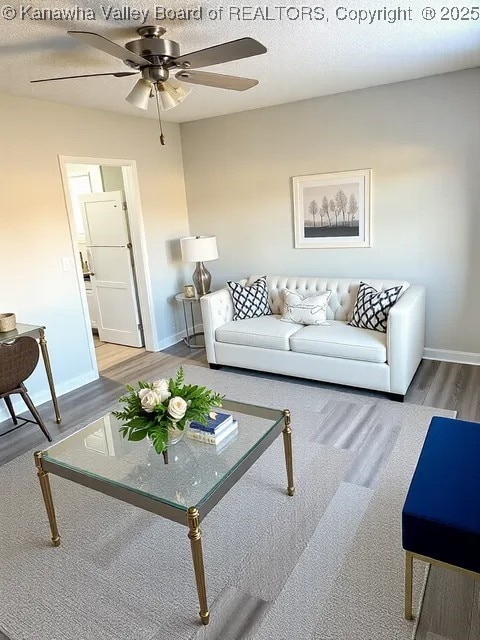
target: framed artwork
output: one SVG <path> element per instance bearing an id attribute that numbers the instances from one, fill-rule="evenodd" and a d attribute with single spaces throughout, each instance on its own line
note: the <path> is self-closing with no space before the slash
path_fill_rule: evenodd
<path id="1" fill-rule="evenodd" d="M 371 247 L 371 169 L 363 169 L 330 173 L 293 177 L 293 196 L 295 248 L 358 248 Z"/>

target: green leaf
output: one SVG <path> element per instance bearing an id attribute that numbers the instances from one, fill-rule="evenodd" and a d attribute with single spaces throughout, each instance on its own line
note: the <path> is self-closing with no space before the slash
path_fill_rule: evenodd
<path id="1" fill-rule="evenodd" d="M 148 418 L 143 416 L 138 416 L 129 420 L 128 425 L 129 426 L 133 428 L 146 428 L 150 425 L 152 421 Z"/>
<path id="2" fill-rule="evenodd" d="M 155 450 L 159 455 L 166 449 L 168 440 L 168 435 L 167 431 L 159 430 L 150 431 L 149 436 L 151 440 Z"/>
<path id="3" fill-rule="evenodd" d="M 148 429 L 143 429 L 141 430 L 133 430 L 129 432 L 128 439 L 131 441 L 140 441 L 144 439 L 148 434 Z"/>
<path id="4" fill-rule="evenodd" d="M 155 413 L 159 416 L 163 417 L 165 413 L 167 410 L 167 405 L 164 405 L 162 402 L 155 407 Z"/>
<path id="5" fill-rule="evenodd" d="M 175 382 L 178 387 L 179 387 L 183 386 L 184 382 L 184 376 L 183 367 L 180 367 L 177 372 Z"/>

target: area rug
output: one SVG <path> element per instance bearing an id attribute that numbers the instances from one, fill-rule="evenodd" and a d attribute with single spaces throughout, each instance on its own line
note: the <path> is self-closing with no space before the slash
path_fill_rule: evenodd
<path id="1" fill-rule="evenodd" d="M 0 520 L 0 630 L 11 640 L 320 640 L 411 640 L 415 623 L 403 621 L 403 554 L 401 546 L 401 508 L 432 415 L 454 416 L 453 412 L 391 402 L 376 397 L 331 391 L 313 385 L 265 379 L 234 372 L 214 371 L 189 365 L 185 369 L 187 382 L 204 384 L 236 400 L 292 410 L 295 497 L 287 497 L 282 440 L 278 439 L 202 523 L 204 554 L 211 623 L 203 628 L 197 618 L 198 605 L 186 528 L 54 476 L 50 477 L 62 543 L 58 549 L 50 546 L 46 516 L 30 453 L 0 467 L 0 484 L 3 496 Z M 425 579 L 425 567 L 416 562 L 414 601 L 417 612 Z"/>

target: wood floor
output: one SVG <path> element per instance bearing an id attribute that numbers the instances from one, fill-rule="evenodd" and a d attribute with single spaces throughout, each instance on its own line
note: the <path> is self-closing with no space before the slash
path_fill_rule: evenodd
<path id="1" fill-rule="evenodd" d="M 60 398 L 62 425 L 55 425 L 53 410 L 49 402 L 38 408 L 52 435 L 57 438 L 73 427 L 82 425 L 104 414 L 123 391 L 125 383 L 133 383 L 140 379 L 150 379 L 162 376 L 162 371 L 187 363 L 199 366 L 207 366 L 204 349 L 190 350 L 182 342 L 162 352 L 156 353 L 135 350 L 133 357 L 128 351 L 109 350 L 100 366 L 101 378 Z M 422 612 L 415 640 L 480 640 L 480 583 L 455 572 L 432 567 L 429 578 Z M 421 364 L 404 401 L 410 403 L 455 410 L 459 419 L 480 421 L 480 367 L 425 360 Z M 45 446 L 46 442 L 39 429 L 31 424 L 0 438 L 0 465 L 32 449 Z M 338 388 L 346 391 L 345 387 L 316 383 L 310 383 L 321 388 Z M 10 423 L 0 423 L 0 433 L 9 428 Z M 278 378 L 274 375 L 261 374 L 272 379 Z M 102 343 L 97 350 L 110 346 Z M 369 395 L 384 396 L 370 391 Z"/>
<path id="2" fill-rule="evenodd" d="M 131 347 L 103 342 L 98 337 L 98 335 L 94 334 L 95 353 L 99 372 L 101 373 L 111 367 L 135 356 L 145 352 L 145 348 L 141 347 Z"/>

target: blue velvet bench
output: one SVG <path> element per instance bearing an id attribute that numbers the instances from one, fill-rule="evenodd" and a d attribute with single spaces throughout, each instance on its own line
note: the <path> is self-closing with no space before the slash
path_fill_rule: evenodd
<path id="1" fill-rule="evenodd" d="M 442 565 L 452 569 L 460 570 L 480 580 L 480 424 L 447 418 L 434 417 L 431 422 L 406 499 L 402 515 L 402 527 L 403 547 L 406 552 L 405 587 L 405 619 L 412 619 L 412 578 L 414 558 L 430 563 Z"/>

